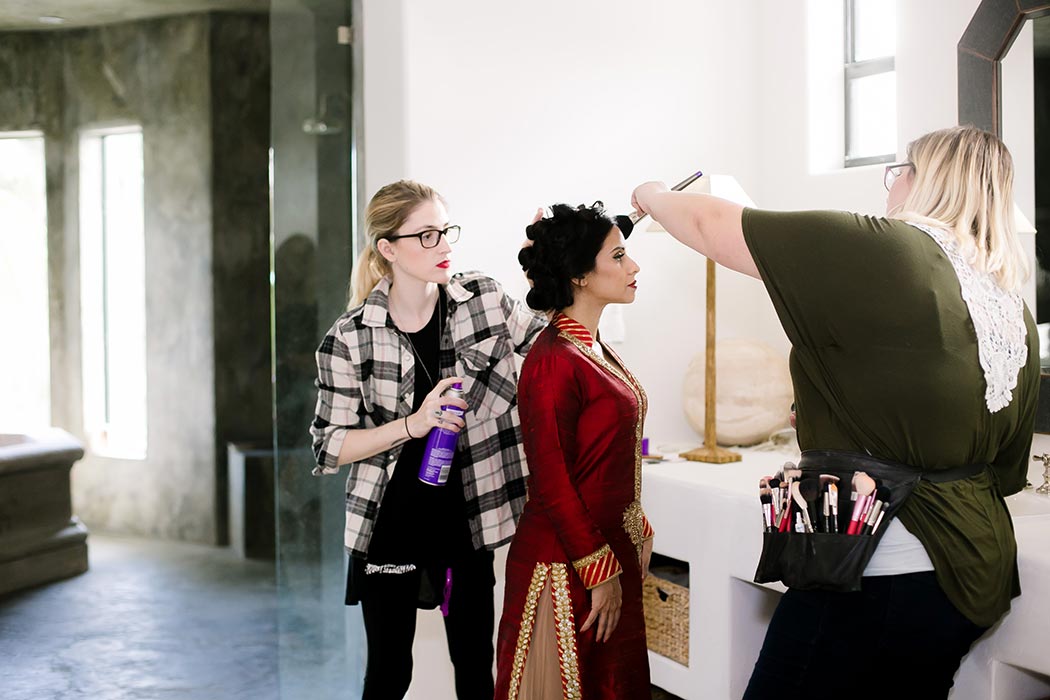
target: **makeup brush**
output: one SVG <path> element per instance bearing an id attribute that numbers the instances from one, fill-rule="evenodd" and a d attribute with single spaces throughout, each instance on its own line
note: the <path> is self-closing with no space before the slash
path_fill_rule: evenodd
<path id="1" fill-rule="evenodd" d="M 789 461 L 784 463 L 783 470 L 786 485 L 785 500 L 786 506 L 784 509 L 779 529 L 783 532 L 791 529 L 792 522 L 795 516 L 795 507 L 792 501 L 793 496 L 792 485 L 796 480 L 801 478 L 802 473 L 801 469 L 797 468 L 794 463 Z"/>
<path id="2" fill-rule="evenodd" d="M 773 499 L 770 487 L 763 487 L 760 491 L 760 499 L 762 506 L 763 524 L 765 532 L 773 532 Z"/>
<path id="3" fill-rule="evenodd" d="M 781 479 L 774 477 L 769 479 L 768 485 L 773 495 L 772 501 L 773 509 L 773 519 L 776 523 L 782 506 L 781 487 Z"/>
<path id="4" fill-rule="evenodd" d="M 783 532 L 787 531 L 788 527 L 788 522 L 791 517 L 790 483 L 785 480 L 780 482 L 779 486 L 780 510 L 776 524 L 778 531 Z"/>
<path id="5" fill-rule="evenodd" d="M 787 531 L 788 519 L 790 516 L 790 493 L 789 484 L 784 475 L 782 468 L 773 479 L 769 482 L 771 489 L 776 490 L 774 501 L 776 505 L 775 529 L 782 532 Z"/>
<path id="6" fill-rule="evenodd" d="M 780 532 L 787 532 L 793 517 L 792 513 L 793 511 L 790 496 L 790 489 L 786 482 L 782 485 L 781 493 L 786 493 L 787 497 L 784 501 L 776 523 L 776 529 Z"/>
<path id="7" fill-rule="evenodd" d="M 828 488 L 831 484 L 837 483 L 839 479 L 837 476 L 828 474 L 821 474 L 819 478 L 820 482 L 820 501 L 819 505 L 822 516 L 818 523 L 818 530 L 821 532 L 830 532 L 829 524 L 831 509 L 831 500 Z"/>
<path id="8" fill-rule="evenodd" d="M 866 522 L 869 514 L 874 504 L 876 494 L 882 485 L 882 481 L 874 477 L 875 489 L 872 494 L 868 495 L 865 500 L 864 508 L 861 515 L 861 527 Z"/>
<path id="9" fill-rule="evenodd" d="M 801 517 L 805 533 L 813 533 L 814 530 L 809 511 L 809 504 L 815 501 L 819 493 L 819 481 L 814 479 L 806 479 L 792 482 L 791 491 L 793 500 Z"/>
<path id="10" fill-rule="evenodd" d="M 854 535 L 859 533 L 861 526 L 860 518 L 867 501 L 867 497 L 874 492 L 876 486 L 874 480 L 864 472 L 855 472 L 853 479 L 853 492 L 857 495 L 847 532 L 847 534 Z"/>
<path id="11" fill-rule="evenodd" d="M 830 513 L 828 523 L 828 532 L 835 533 L 839 533 L 838 524 L 838 486 L 834 483 L 828 484 L 828 497 L 830 508 Z"/>
<path id="12" fill-rule="evenodd" d="M 874 524 L 872 531 L 872 534 L 876 533 L 880 526 L 886 512 L 884 510 L 880 512 L 878 517 Z"/>
<path id="13" fill-rule="evenodd" d="M 888 488 L 884 486 L 879 486 L 876 490 L 873 504 L 865 521 L 862 529 L 860 535 L 871 535 L 874 531 L 875 523 L 879 520 L 885 507 L 889 500 L 890 496 L 890 492 Z"/>
<path id="14" fill-rule="evenodd" d="M 625 240 L 630 236 L 635 225 L 649 215 L 640 211 L 635 211 L 628 215 L 618 215 L 614 217 L 615 223 L 620 230 Z M 681 191 L 683 190 L 703 175 L 702 171 L 698 171 L 670 188 L 673 191 Z"/>
<path id="15" fill-rule="evenodd" d="M 769 481 L 770 477 L 761 477 L 759 483 L 760 501 L 762 510 L 763 524 L 764 531 L 768 531 L 772 522 L 771 513 L 772 515 L 772 492 L 769 486 Z"/>
<path id="16" fill-rule="evenodd" d="M 806 478 L 799 481 L 799 489 L 800 493 L 807 503 L 807 510 L 810 517 L 811 526 L 816 519 L 820 510 L 821 492 L 821 487 L 819 479 L 815 478 Z"/>

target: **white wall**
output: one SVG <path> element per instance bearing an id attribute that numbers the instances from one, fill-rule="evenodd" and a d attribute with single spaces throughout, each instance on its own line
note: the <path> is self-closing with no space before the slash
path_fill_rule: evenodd
<path id="1" fill-rule="evenodd" d="M 629 0 L 509 4 L 482 1 L 365 0 L 365 196 L 396 177 L 412 177 L 436 186 L 450 202 L 451 216 L 465 231 L 453 258 L 458 269 L 483 269 L 522 297 L 526 288 L 516 257 L 525 226 L 538 206 L 603 200 L 613 212 L 628 212 L 632 187 L 647 179 L 677 180 L 699 168 L 706 172 L 733 173 L 761 206 L 756 190 L 760 181 L 758 64 L 754 41 L 760 4 L 756 0 L 704 2 L 665 0 L 643 6 Z M 660 440 L 696 444 L 698 440 L 681 412 L 680 380 L 691 357 L 702 350 L 704 334 L 704 261 L 661 234 L 638 232 L 628 247 L 641 266 L 638 301 L 624 310 L 626 340 L 619 348 L 650 394 L 648 433 Z M 723 270 L 720 276 L 719 334 L 765 338 L 786 352 L 786 345 L 760 284 Z"/>
<path id="2" fill-rule="evenodd" d="M 520 296 L 526 288 L 514 257 L 526 224 L 537 206 L 603 200 L 612 211 L 627 211 L 631 188 L 647 178 L 674 181 L 695 169 L 734 174 L 760 207 L 775 209 L 834 208 L 882 214 L 885 200 L 881 165 L 844 169 L 814 163 L 811 150 L 827 152 L 841 142 L 841 80 L 814 66 L 810 46 L 822 46 L 822 56 L 842 55 L 835 28 L 841 11 L 840 0 L 795 2 L 663 0 L 644 7 L 628 0 L 510 4 L 468 0 L 364 0 L 365 198 L 390 180 L 408 176 L 434 185 L 450 200 L 452 219 L 465 228 L 454 258 L 457 269 L 484 269 Z M 638 300 L 623 311 L 627 332 L 620 351 L 650 392 L 648 432 L 658 440 L 689 444 L 697 439 L 681 414 L 680 380 L 690 358 L 701 350 L 704 336 L 702 259 L 682 249 L 664 234 L 638 234 L 629 248 L 642 267 Z M 918 134 L 957 123 L 956 44 L 981 0 L 930 0 L 922 3 L 898 2 L 898 154 Z M 1016 159 L 1016 197 L 1025 215 L 1034 220 L 1031 30 L 1026 28 L 1003 64 L 1004 136 Z M 787 343 L 760 284 L 721 269 L 718 290 L 718 336 L 762 339 L 786 354 Z"/>

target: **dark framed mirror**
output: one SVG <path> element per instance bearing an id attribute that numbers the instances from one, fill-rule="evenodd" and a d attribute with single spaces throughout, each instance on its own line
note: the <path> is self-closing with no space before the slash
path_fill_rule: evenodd
<path id="1" fill-rule="evenodd" d="M 1026 22 L 1050 14 L 1050 3 L 1045 0 L 982 0 L 958 44 L 958 118 L 960 124 L 971 124 L 1000 135 L 1002 131 L 1001 74 L 1001 60 L 1008 52 Z"/>
<path id="2" fill-rule="evenodd" d="M 1050 235 L 1050 207 L 1040 206 L 1043 202 L 1050 202 L 1050 163 L 1042 156 L 1043 150 L 1050 145 L 1050 116 L 1040 107 L 1050 100 L 1050 28 L 1050 3 L 1045 0 L 982 0 L 958 44 L 958 119 L 960 124 L 971 124 L 1003 136 L 1002 61 L 1028 21 L 1048 17 L 1035 23 L 1035 72 L 1034 81 L 1035 102 L 1036 194 L 1037 198 L 1036 229 L 1043 232 L 1042 237 L 1037 233 L 1037 256 L 1036 264 L 1038 309 L 1033 309 L 1037 321 L 1047 320 L 1040 317 L 1050 315 L 1050 305 L 1047 267 L 1050 262 L 1042 251 L 1050 250 L 1044 243 Z M 1035 432 L 1050 433 L 1050 368 L 1044 358 Z"/>

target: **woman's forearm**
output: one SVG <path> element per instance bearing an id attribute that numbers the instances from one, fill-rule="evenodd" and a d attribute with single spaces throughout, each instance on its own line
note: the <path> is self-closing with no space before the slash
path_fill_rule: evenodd
<path id="1" fill-rule="evenodd" d="M 753 277 L 759 277 L 758 271 L 743 238 L 742 221 L 743 206 L 733 202 L 709 195 L 639 188 L 637 202 L 675 238 L 687 246 L 725 267 Z"/>
<path id="2" fill-rule="evenodd" d="M 408 425 L 406 429 L 406 419 L 401 417 L 376 428 L 347 429 L 339 451 L 338 460 L 339 465 L 357 462 L 387 451 L 405 443 L 412 437 L 421 437 L 426 427 L 416 427 L 415 415 L 407 417 Z M 410 436 L 409 431 L 413 431 Z"/>

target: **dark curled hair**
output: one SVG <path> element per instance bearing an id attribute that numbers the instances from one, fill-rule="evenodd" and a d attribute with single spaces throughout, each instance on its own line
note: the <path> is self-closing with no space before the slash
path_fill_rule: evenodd
<path id="1" fill-rule="evenodd" d="M 615 222 L 604 212 L 603 203 L 599 201 L 589 207 L 582 205 L 572 207 L 566 204 L 553 204 L 552 214 L 526 227 L 526 235 L 533 245 L 522 248 L 518 255 L 519 263 L 533 286 L 526 296 L 526 303 L 533 309 L 541 311 L 559 310 L 571 305 L 574 298 L 572 280 L 580 278 L 594 269 L 597 256 Z"/>

